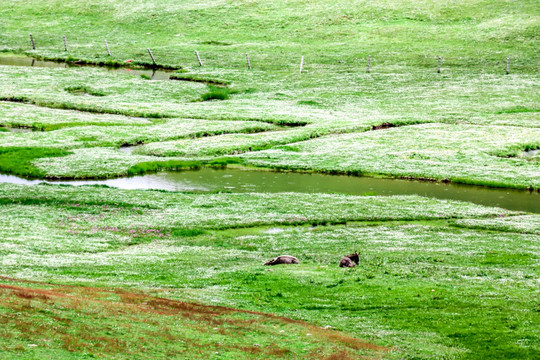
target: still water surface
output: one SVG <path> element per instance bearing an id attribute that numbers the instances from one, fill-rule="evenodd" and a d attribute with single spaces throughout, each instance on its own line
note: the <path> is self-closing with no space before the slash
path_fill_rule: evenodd
<path id="1" fill-rule="evenodd" d="M 217 191 L 242 192 L 267 192 L 340 193 L 358 195 L 369 193 L 380 195 L 409 195 L 413 194 L 442 199 L 450 199 L 467 201 L 488 206 L 495 206 L 513 210 L 517 210 L 540 213 L 540 193 L 520 190 L 493 188 L 465 185 L 392 179 L 383 179 L 366 177 L 341 176 L 318 174 L 260 171 L 249 171 L 237 169 L 227 169 L 219 170 L 206 168 L 195 171 L 163 172 L 131 177 L 102 180 L 62 181 L 46 181 L 51 183 L 78 185 L 100 184 L 122 189 L 159 189 L 173 191 L 189 191 L 202 192 Z M 6 182 L 18 184 L 37 184 L 45 181 L 41 180 L 29 180 L 9 175 L 0 175 L 0 182 Z"/>

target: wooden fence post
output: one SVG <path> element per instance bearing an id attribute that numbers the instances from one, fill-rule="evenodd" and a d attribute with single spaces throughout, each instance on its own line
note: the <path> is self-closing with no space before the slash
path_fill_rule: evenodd
<path id="1" fill-rule="evenodd" d="M 66 53 L 68 51 L 67 44 L 66 36 L 64 34 L 63 39 L 65 49 Z"/>
<path id="2" fill-rule="evenodd" d="M 147 48 L 147 50 L 152 60 L 154 65 L 157 65 L 154 57 L 150 49 L 151 48 Z"/>
<path id="3" fill-rule="evenodd" d="M 251 70 L 251 66 L 250 61 L 248 54 L 249 53 L 246 53 L 246 57 L 247 61 L 248 69 Z"/>
<path id="4" fill-rule="evenodd" d="M 438 64 L 437 73 L 440 73 L 441 71 L 441 58 L 439 55 L 438 60 Z"/>
<path id="5" fill-rule="evenodd" d="M 34 39 L 32 35 L 33 34 L 30 34 L 30 38 L 33 50 L 34 50 L 36 49 Z"/>
<path id="6" fill-rule="evenodd" d="M 304 56 L 301 57 L 300 70 L 300 74 L 301 74 L 303 70 L 304 60 Z"/>
<path id="7" fill-rule="evenodd" d="M 507 57 L 507 63 L 506 70 L 506 74 L 509 75 L 510 65 L 510 59 L 511 58 Z"/>
<path id="8" fill-rule="evenodd" d="M 107 40 L 105 40 L 105 44 L 108 54 L 108 56 L 111 56 L 111 54 Z"/>
<path id="9" fill-rule="evenodd" d="M 195 51 L 195 53 L 196 55 L 200 66 L 202 67 L 203 65 L 199 55 L 198 51 Z"/>

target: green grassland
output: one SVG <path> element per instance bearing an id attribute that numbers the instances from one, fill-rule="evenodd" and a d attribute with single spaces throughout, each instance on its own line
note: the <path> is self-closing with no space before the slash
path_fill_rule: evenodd
<path id="1" fill-rule="evenodd" d="M 127 191 L 93 187 L 25 186 L 1 185 L 0 192 L 2 207 L 2 249 L 1 273 L 11 277 L 58 284 L 82 285 L 86 287 L 113 287 L 125 292 L 142 291 L 141 296 L 160 296 L 168 299 L 268 312 L 288 318 L 307 320 L 319 327 L 328 327 L 389 349 L 382 355 L 392 358 L 483 358 L 487 357 L 532 358 L 538 355 L 540 332 L 535 288 L 538 277 L 538 217 L 458 202 L 431 200 L 415 196 L 392 197 L 321 195 L 314 199 L 309 194 L 214 194 L 202 195 L 148 191 Z M 102 353 L 103 349 L 89 339 L 81 339 L 82 347 L 61 345 L 62 333 L 48 333 L 51 343 L 40 343 L 49 354 L 69 350 L 75 355 L 85 351 Z M 276 254 L 293 253 L 302 262 L 298 266 L 266 268 L 261 264 Z M 361 266 L 353 269 L 340 269 L 337 265 L 341 256 L 355 249 L 360 250 Z M 25 322 L 42 321 L 55 315 L 38 311 L 44 304 L 32 299 L 27 306 L 32 311 L 24 315 Z M 14 344 L 36 343 L 36 338 L 16 341 L 4 336 L 0 343 L 5 351 L 19 353 Z M 176 344 L 161 342 L 160 351 L 181 351 Z M 131 331 L 151 331 L 138 318 Z M 205 331 L 200 335 L 203 341 L 219 341 Z M 97 313 L 106 329 L 109 316 Z M 290 356 L 307 356 L 303 349 L 296 353 L 291 350 Z M 11 305 L 3 304 L 4 313 L 14 311 Z M 40 339 L 46 329 L 36 329 L 34 333 Z M 29 289 L 51 285 L 25 284 Z M 119 317 L 130 316 L 131 311 L 120 311 Z M 172 329 L 175 340 L 184 336 Z M 261 338 L 244 339 L 259 344 Z M 2 280 L 2 284 L 13 285 L 13 281 Z M 124 342 L 133 341 L 116 334 Z M 4 331 L 13 335 L 14 329 Z"/>
<path id="2" fill-rule="evenodd" d="M 450 93 L 440 98 L 425 96 L 435 84 L 410 84 L 411 79 L 396 84 L 394 79 L 386 82 L 387 90 L 364 96 L 346 96 L 336 82 L 326 97 L 327 101 L 300 101 L 315 98 L 305 94 L 314 90 L 297 83 L 287 96 L 273 98 L 275 93 L 240 91 L 224 101 L 193 102 L 207 91 L 204 85 L 192 82 L 150 81 L 123 74 L 113 73 L 104 78 L 105 69 L 63 69 L 62 78 L 55 75 L 60 69 L 20 68 L 15 72 L 10 68 L 2 67 L 5 77 L 11 80 L 0 86 L 0 91 L 8 101 L 1 104 L 2 125 L 10 127 L 27 127 L 49 131 L 25 133 L 1 132 L 0 137 L 2 147 L 53 147 L 73 150 L 91 147 L 101 147 L 92 151 L 75 151 L 77 156 L 40 160 L 34 164 L 48 177 L 110 177 L 124 175 L 132 164 L 149 159 L 137 155 L 201 158 L 248 152 L 245 158 L 255 165 L 307 170 L 348 172 L 417 178 L 448 179 L 459 182 L 497 186 L 538 189 L 539 172 L 535 158 L 521 160 L 519 150 L 538 148 L 538 119 L 533 112 L 512 105 L 507 101 L 508 93 L 530 105 L 539 99 L 537 93 L 529 88 L 535 76 L 517 76 L 513 79 L 485 75 L 483 82 L 460 75 L 460 79 L 444 83 L 433 74 L 428 77 Z M 102 96 L 82 96 L 65 91 L 69 83 L 80 83 L 86 78 L 94 80 L 95 88 L 108 95 Z M 344 151 L 331 155 L 332 166 L 321 165 L 329 161 L 323 152 L 307 150 L 311 144 L 327 143 L 331 151 L 335 142 Z M 127 144 L 147 144 L 130 155 L 104 149 Z M 413 156 L 414 166 L 407 168 L 392 166 L 389 155 L 399 160 Z M 346 156 L 348 161 L 359 150 L 362 146 L 361 161 L 352 165 L 344 164 L 333 157 Z M 399 128 L 363 134 L 372 127 L 387 122 L 394 124 Z M 302 154 L 291 154 L 278 147 L 320 137 L 291 148 L 295 152 L 305 148 Z M 445 157 L 441 166 L 434 166 L 431 161 L 434 152 Z M 98 152 L 107 159 L 108 171 L 100 170 Z M 500 98 L 505 107 L 493 107 L 493 101 Z M 487 164 L 489 172 L 475 174 L 475 166 L 482 171 Z M 414 137 L 425 138 L 424 143 L 413 143 Z M 504 79 L 512 82 L 512 86 L 505 90 Z M 277 160 L 265 160 L 269 154 L 275 154 Z M 293 86 L 285 84 L 276 84 L 277 88 Z M 232 134 L 224 136 L 197 137 L 221 134 Z M 30 117 L 20 116 L 26 112 L 32 112 Z M 304 154 L 299 162 L 294 158 Z M 82 170 L 77 164 L 87 164 Z M 17 99 L 27 103 L 13 103 Z M 429 146 L 428 153 L 421 149 Z M 418 126 L 423 123 L 435 125 Z"/>
<path id="3" fill-rule="evenodd" d="M 0 66 L 0 172 L 35 178 L 109 178 L 162 170 L 176 170 L 232 164 L 243 167 L 421 179 L 520 189 L 540 190 L 540 158 L 523 152 L 540 148 L 539 14 L 537 1 L 473 0 L 437 1 L 233 0 L 201 1 L 155 0 L 69 2 L 56 0 L 0 1 L 0 56 L 24 56 L 70 63 L 69 68 Z M 0 357 L 10 359 L 60 358 L 297 359 L 387 358 L 392 359 L 532 359 L 540 357 L 539 260 L 540 216 L 418 196 L 349 196 L 337 194 L 195 193 L 120 190 L 96 186 L 77 187 L 53 185 L 23 186 L 0 184 Z M 160 80 L 85 64 L 106 65 L 116 68 L 168 68 L 174 80 Z M 301 264 L 268 268 L 261 264 L 282 253 L 297 256 Z M 337 267 L 341 256 L 359 250 L 361 265 L 350 270 Z M 153 66 L 146 49 L 151 48 L 158 64 Z M 107 56 L 103 40 L 107 39 L 113 56 Z M 199 51 L 204 65 L 200 67 L 193 51 Z M 437 73 L 437 56 L 442 57 L 441 73 Z M 34 35 L 36 50 L 31 49 L 29 34 Z M 69 51 L 64 50 L 62 35 L 66 35 Z M 305 59 L 303 72 L 299 73 L 300 57 Z M 510 74 L 505 74 L 507 56 L 510 60 Z M 246 52 L 253 68 L 247 69 Z"/>

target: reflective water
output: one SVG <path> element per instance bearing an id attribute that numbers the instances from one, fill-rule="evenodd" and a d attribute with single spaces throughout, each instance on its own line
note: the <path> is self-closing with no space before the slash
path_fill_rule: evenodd
<path id="1" fill-rule="evenodd" d="M 62 68 L 92 67 L 97 67 L 99 66 L 85 65 L 69 64 L 62 62 L 58 62 L 37 60 L 31 57 L 15 56 L 0 56 L 0 65 L 9 66 L 47 67 Z M 173 71 L 149 69 L 140 69 L 118 68 L 104 67 L 100 66 L 99 68 L 104 70 L 130 74 L 136 76 L 146 75 L 153 80 L 169 80 L 170 75 Z"/>
<path id="2" fill-rule="evenodd" d="M 25 133 L 35 131 L 31 128 L 24 128 L 16 127 L 18 128 L 0 126 L 1 129 L 4 129 L 8 131 L 8 132 L 21 133 Z"/>
<path id="3" fill-rule="evenodd" d="M 540 193 L 509 189 L 489 188 L 485 187 L 392 179 L 382 179 L 366 177 L 339 176 L 316 174 L 294 173 L 262 171 L 250 171 L 235 169 L 218 170 L 206 168 L 196 171 L 164 172 L 133 177 L 101 180 L 75 181 L 56 181 L 50 183 L 58 183 L 76 185 L 100 184 L 123 189 L 160 189 L 174 191 L 196 191 L 203 192 L 220 190 L 234 192 L 270 192 L 338 193 L 362 195 L 367 193 L 381 195 L 408 195 L 413 194 L 442 199 L 450 199 L 467 201 L 488 206 L 496 206 L 508 209 L 540 213 Z M 0 175 L 0 182 L 7 182 L 19 184 L 36 184 L 44 181 L 38 180 L 30 180 L 8 175 Z"/>
<path id="4" fill-rule="evenodd" d="M 534 149 L 536 150 L 532 150 L 524 151 L 522 155 L 522 156 L 526 157 L 530 157 L 538 155 L 540 155 L 540 149 Z"/>

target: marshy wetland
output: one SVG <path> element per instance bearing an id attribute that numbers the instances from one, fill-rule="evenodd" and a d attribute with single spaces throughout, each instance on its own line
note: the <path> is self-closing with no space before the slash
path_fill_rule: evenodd
<path id="1" fill-rule="evenodd" d="M 540 357 L 539 267 L 540 255 L 540 139 L 537 4 L 533 1 L 458 1 L 443 4 L 435 1 L 262 1 L 140 1 L 133 3 L 99 0 L 69 4 L 46 0 L 0 4 L 0 323 L 0 357 L 8 359 L 56 358 L 323 359 L 534 359 Z M 268 267 L 262 264 L 284 253 L 298 258 L 299 264 Z M 359 250 L 359 266 L 340 269 L 340 258 Z"/>

